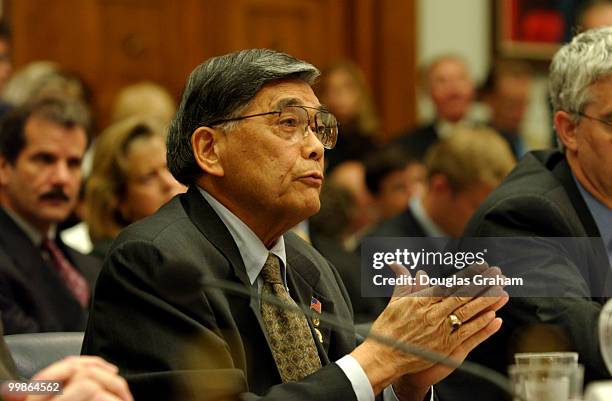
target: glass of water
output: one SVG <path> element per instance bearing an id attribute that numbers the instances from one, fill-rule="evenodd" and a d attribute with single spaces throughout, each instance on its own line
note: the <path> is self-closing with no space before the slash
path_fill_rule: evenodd
<path id="1" fill-rule="evenodd" d="M 547 362 L 540 364 L 540 363 L 516 365 L 509 366 L 509 374 L 515 394 L 515 400 L 528 401 L 576 401 L 582 399 L 582 393 L 584 370 L 583 366 L 577 363 L 568 365 L 558 364 L 553 364 Z"/>

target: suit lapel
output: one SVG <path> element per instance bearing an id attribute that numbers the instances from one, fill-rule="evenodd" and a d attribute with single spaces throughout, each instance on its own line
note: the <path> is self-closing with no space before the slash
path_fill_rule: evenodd
<path id="1" fill-rule="evenodd" d="M 563 158 L 552 169 L 554 176 L 560 181 L 566 192 L 579 218 L 585 229 L 587 237 L 600 237 L 600 234 L 596 224 L 575 182 L 568 164 L 565 158 Z"/>
<path id="2" fill-rule="evenodd" d="M 43 265 L 51 268 L 43 258 L 41 249 L 34 244 L 31 240 L 6 212 L 0 208 L 0 240 L 0 245 L 11 251 L 7 253 L 15 264 L 29 270 Z M 55 242 L 67 259 L 80 274 L 85 277 L 90 285 L 94 283 L 101 267 L 95 263 L 91 266 L 84 266 L 75 256 L 76 252 L 63 243 L 58 232 L 56 236 Z M 80 255 L 82 260 L 89 259 L 85 255 Z"/>
<path id="3" fill-rule="evenodd" d="M 234 274 L 245 287 L 247 289 L 253 288 L 250 283 L 243 260 L 236 244 L 228 229 L 214 210 L 200 193 L 197 187 L 192 186 L 181 199 L 184 208 L 187 214 L 195 225 L 212 244 L 225 256 L 232 268 Z M 259 305 L 260 301 L 258 297 L 251 297 L 248 303 L 262 333 L 266 340 L 267 349 L 271 356 L 271 350 L 270 341 L 262 319 Z"/>
<path id="4" fill-rule="evenodd" d="M 588 237 L 601 237 L 598 227 L 589 209 L 578 188 L 571 171 L 570 167 L 565 157 L 552 157 L 548 164 L 551 169 L 553 174 L 560 182 L 564 188 L 577 215 L 581 222 Z M 602 270 L 598 269 L 590 271 L 595 276 L 591 284 L 601 286 L 600 292 L 607 295 L 612 292 L 612 276 L 609 269 Z M 602 239 L 596 243 L 591 242 L 592 255 L 590 264 L 594 266 L 603 266 L 608 265 L 608 255 Z M 594 300 L 603 304 L 610 297 L 599 297 Z"/>
<path id="5" fill-rule="evenodd" d="M 214 210 L 199 192 L 198 188 L 192 186 L 180 199 L 187 214 L 198 229 L 227 259 L 231 265 L 235 275 L 247 288 L 251 287 L 241 255 L 229 231 Z M 310 260 L 294 250 L 286 240 L 287 264 L 287 278 L 291 297 L 299 304 L 308 307 L 313 297 L 319 300 L 322 305 L 323 312 L 332 315 L 334 308 L 333 302 L 318 291 L 317 286 L 320 277 L 320 273 Z M 312 319 L 307 319 L 323 365 L 330 364 L 327 354 L 330 343 L 331 327 L 322 323 L 318 328 L 323 336 L 323 345 L 319 342 Z M 266 330 L 261 317 L 258 298 L 252 296 L 249 305 L 257 320 L 260 329 L 265 336 L 269 352 L 272 353 Z"/>
<path id="6" fill-rule="evenodd" d="M 229 261 L 233 269 L 235 275 L 247 288 L 251 287 L 243 261 L 236 244 L 228 229 L 214 210 L 199 192 L 198 188 L 193 186 L 182 196 L 181 201 L 186 212 L 194 224 L 203 234 Z"/>
<path id="7" fill-rule="evenodd" d="M 333 302 L 322 294 L 317 288 L 320 277 L 320 271 L 305 257 L 291 248 L 286 240 L 287 248 L 287 278 L 291 297 L 301 306 L 310 307 L 311 301 L 314 297 L 322 304 L 322 312 L 329 316 L 333 316 L 334 306 Z M 322 364 L 326 365 L 330 363 L 328 356 L 330 343 L 331 329 L 328 325 L 322 323 L 315 329 L 319 330 L 323 339 L 323 343 L 319 342 L 319 337 L 315 330 L 312 317 L 307 319 L 310 329 L 319 353 Z"/>
<path id="8" fill-rule="evenodd" d="M 0 246 L 4 248 L 8 257 L 12 260 L 15 266 L 19 266 L 20 271 L 26 276 L 33 273 L 25 273 L 28 272 L 33 272 L 45 265 L 40 249 L 35 246 L 30 239 L 16 224 L 2 208 L 0 208 Z"/>

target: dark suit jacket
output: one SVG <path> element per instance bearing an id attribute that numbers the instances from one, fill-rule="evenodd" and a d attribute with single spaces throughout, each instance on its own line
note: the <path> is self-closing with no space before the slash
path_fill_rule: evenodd
<path id="1" fill-rule="evenodd" d="M 389 299 L 382 297 L 366 297 L 362 296 L 361 280 L 362 280 L 361 261 L 359 252 L 349 252 L 344 249 L 338 240 L 320 235 L 311 227 L 310 238 L 313 246 L 328 260 L 332 263 L 339 273 L 350 299 L 354 312 L 354 319 L 356 324 L 372 322 L 377 318 L 384 309 L 388 303 Z"/>
<path id="2" fill-rule="evenodd" d="M 82 352 L 101 356 L 120 367 L 120 372 L 128 381 L 136 400 L 173 400 L 234 399 L 238 393 L 250 392 L 271 400 L 355 400 L 355 394 L 346 376 L 333 362 L 351 351 L 355 345 L 355 333 L 338 330 L 321 323 L 323 344 L 315 341 L 324 367 L 300 382 L 282 384 L 266 338 L 259 314 L 259 300 L 200 284 L 202 278 L 224 280 L 251 289 L 240 253 L 227 228 L 196 188 L 191 188 L 186 194 L 176 197 L 153 216 L 140 221 L 124 230 L 113 245 L 98 280 Z M 291 296 L 300 304 L 309 305 L 313 296 L 322 302 L 322 309 L 351 326 L 353 315 L 348 296 L 335 269 L 311 247 L 293 234 L 286 234 L 287 276 Z"/>
<path id="3" fill-rule="evenodd" d="M 405 152 L 418 160 L 422 160 L 430 146 L 437 142 L 439 138 L 434 122 L 423 126 L 418 127 L 412 130 L 407 131 L 400 135 L 397 139 L 393 141 L 392 146 L 400 146 Z"/>
<path id="4" fill-rule="evenodd" d="M 579 362 L 585 365 L 585 382 L 610 377 L 600 353 L 598 335 L 598 317 L 604 299 L 591 295 L 600 292 L 610 283 L 608 260 L 602 241 L 595 238 L 593 248 L 584 249 L 577 253 L 584 257 L 581 261 L 568 258 L 564 253 L 542 241 L 541 257 L 532 254 L 527 262 L 530 267 L 525 277 L 537 277 L 542 281 L 563 282 L 568 292 L 573 294 L 572 298 L 554 297 L 542 298 L 513 298 L 498 314 L 505 320 L 501 330 L 471 353 L 469 359 L 505 373 L 508 365 L 513 363 L 513 355 L 521 349 L 520 340 L 530 328 L 537 326 L 555 339 L 566 340 L 566 347 L 579 353 Z M 554 150 L 527 153 L 506 180 L 485 200 L 466 227 L 464 237 L 599 237 L 598 229 L 574 181 L 568 164 L 563 154 Z M 531 351 L 548 351 L 546 343 Z M 499 396 L 491 395 L 482 400 L 497 400 Z M 475 388 L 464 380 L 457 380 L 467 387 Z M 520 255 L 522 250 L 517 249 L 515 254 Z"/>
<path id="5" fill-rule="evenodd" d="M 382 222 L 373 230 L 367 234 L 367 237 L 426 237 L 427 235 L 425 231 L 414 215 L 410 207 L 408 207 L 400 214 Z"/>
<path id="6" fill-rule="evenodd" d="M 86 325 L 87 313 L 71 293 L 50 263 L 44 260 L 40 249 L 34 245 L 28 237 L 0 207 L 0 307 L 5 334 L 12 334 L 32 332 L 73 331 L 83 331 Z M 92 288 L 100 268 L 100 263 L 90 257 L 83 255 L 63 244 L 57 235 L 57 244 L 71 262 L 81 273 Z"/>

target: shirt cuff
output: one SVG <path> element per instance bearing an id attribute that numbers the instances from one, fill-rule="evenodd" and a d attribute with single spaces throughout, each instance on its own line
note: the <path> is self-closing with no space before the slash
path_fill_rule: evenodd
<path id="1" fill-rule="evenodd" d="M 384 389 L 383 392 L 383 401 L 399 401 L 399 400 L 394 392 L 393 387 L 394 386 L 390 385 Z M 435 401 L 434 398 L 434 393 L 433 386 L 431 386 L 429 392 L 430 395 L 429 400 L 431 401 Z"/>
<path id="2" fill-rule="evenodd" d="M 348 378 L 356 395 L 357 401 L 374 401 L 375 396 L 369 380 L 363 369 L 356 359 L 350 355 L 346 355 L 336 362 L 336 363 Z"/>

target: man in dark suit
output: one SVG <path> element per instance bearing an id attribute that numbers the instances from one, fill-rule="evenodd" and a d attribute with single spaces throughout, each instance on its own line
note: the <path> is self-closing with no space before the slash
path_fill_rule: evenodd
<path id="1" fill-rule="evenodd" d="M 530 259 L 530 266 L 524 277 L 538 287 L 543 283 L 560 283 L 566 291 L 547 297 L 541 291 L 532 293 L 533 298 L 513 298 L 504 310 L 504 328 L 470 355 L 473 359 L 502 371 L 513 361 L 513 353 L 524 351 L 578 351 L 580 361 L 585 367 L 585 381 L 609 378 L 610 372 L 603 361 L 598 332 L 598 320 L 602 305 L 610 294 L 610 261 L 612 257 L 612 122 L 609 115 L 612 108 L 612 27 L 581 33 L 556 53 L 550 68 L 550 94 L 554 110 L 554 124 L 562 149 L 528 153 L 500 187 L 484 202 L 466 228 L 465 237 L 593 237 L 577 258 L 564 247 L 539 239 L 537 252 Z M 523 249 L 514 253 L 520 257 L 527 251 Z M 576 247 L 582 247 L 577 240 Z M 493 396 L 484 399 L 497 399 Z"/>
<path id="2" fill-rule="evenodd" d="M 210 59 L 193 70 L 168 138 L 168 167 L 176 178 L 190 187 L 187 193 L 176 197 L 152 216 L 125 229 L 113 244 L 97 283 L 93 304 L 82 353 L 100 355 L 119 366 L 137 399 L 189 400 L 262 398 L 272 400 L 371 400 L 386 387 L 404 400 L 423 400 L 432 384 L 449 373 L 449 369 L 400 352 L 369 339 L 355 349 L 351 305 L 336 270 L 306 242 L 286 231 L 319 210 L 324 148 L 333 148 L 337 135 L 337 123 L 314 96 L 311 85 L 319 72 L 314 66 L 285 54 L 266 49 L 246 50 Z M 505 303 L 506 298 L 442 298 L 395 297 L 372 328 L 399 341 L 407 341 L 460 359 L 501 325 L 492 312 Z M 312 317 L 273 306 L 271 298 L 287 306 L 304 305 L 316 314 Z M 320 312 L 329 314 L 349 330 L 333 327 L 317 316 Z M 458 314 L 465 323 L 454 333 L 449 314 Z M 230 285 L 233 291 L 221 290 L 218 285 Z M 250 291 L 256 296 L 248 298 L 239 292 Z M 408 272 L 399 265 L 393 266 L 398 272 Z"/>
<path id="3" fill-rule="evenodd" d="M 483 127 L 457 127 L 451 136 L 433 145 L 428 152 L 425 161 L 425 166 L 428 176 L 428 187 L 422 197 L 412 199 L 408 208 L 398 215 L 382 223 L 367 236 L 371 237 L 449 237 L 458 238 L 475 210 L 486 197 L 501 181 L 515 165 L 515 160 L 507 143 L 493 130 Z"/>
<path id="4" fill-rule="evenodd" d="M 513 152 L 517 159 L 521 158 L 527 150 L 526 142 L 521 135 L 521 124 L 528 108 L 533 78 L 533 72 L 531 66 L 523 61 L 502 59 L 494 62 L 484 83 L 479 89 L 479 99 L 488 106 L 490 113 L 488 125 L 497 130 L 510 145 Z"/>
<path id="5" fill-rule="evenodd" d="M 81 182 L 81 163 L 87 144 L 88 115 L 84 107 L 71 100 L 45 98 L 12 110 L 0 121 L 0 230 L 0 308 L 6 334 L 53 331 L 80 331 L 85 329 L 90 290 L 100 268 L 96 261 L 71 249 L 62 243 L 56 231 L 56 225 L 65 219 L 75 206 Z"/>
<path id="6" fill-rule="evenodd" d="M 434 122 L 404 132 L 393 142 L 407 152 L 422 160 L 430 146 L 440 139 L 447 137 L 455 126 L 469 124 L 466 120 L 467 114 L 473 103 L 475 92 L 475 87 L 465 62 L 461 57 L 454 55 L 443 55 L 436 58 L 427 65 L 422 75 L 422 85 L 429 94 L 434 107 L 435 117 Z"/>
<path id="7" fill-rule="evenodd" d="M 370 154 L 364 161 L 365 173 L 365 184 L 370 193 L 376 214 L 376 221 L 380 222 L 396 216 L 407 208 L 411 198 L 420 195 L 424 189 L 426 178 L 425 166 L 410 155 L 395 147 L 388 147 Z"/>

